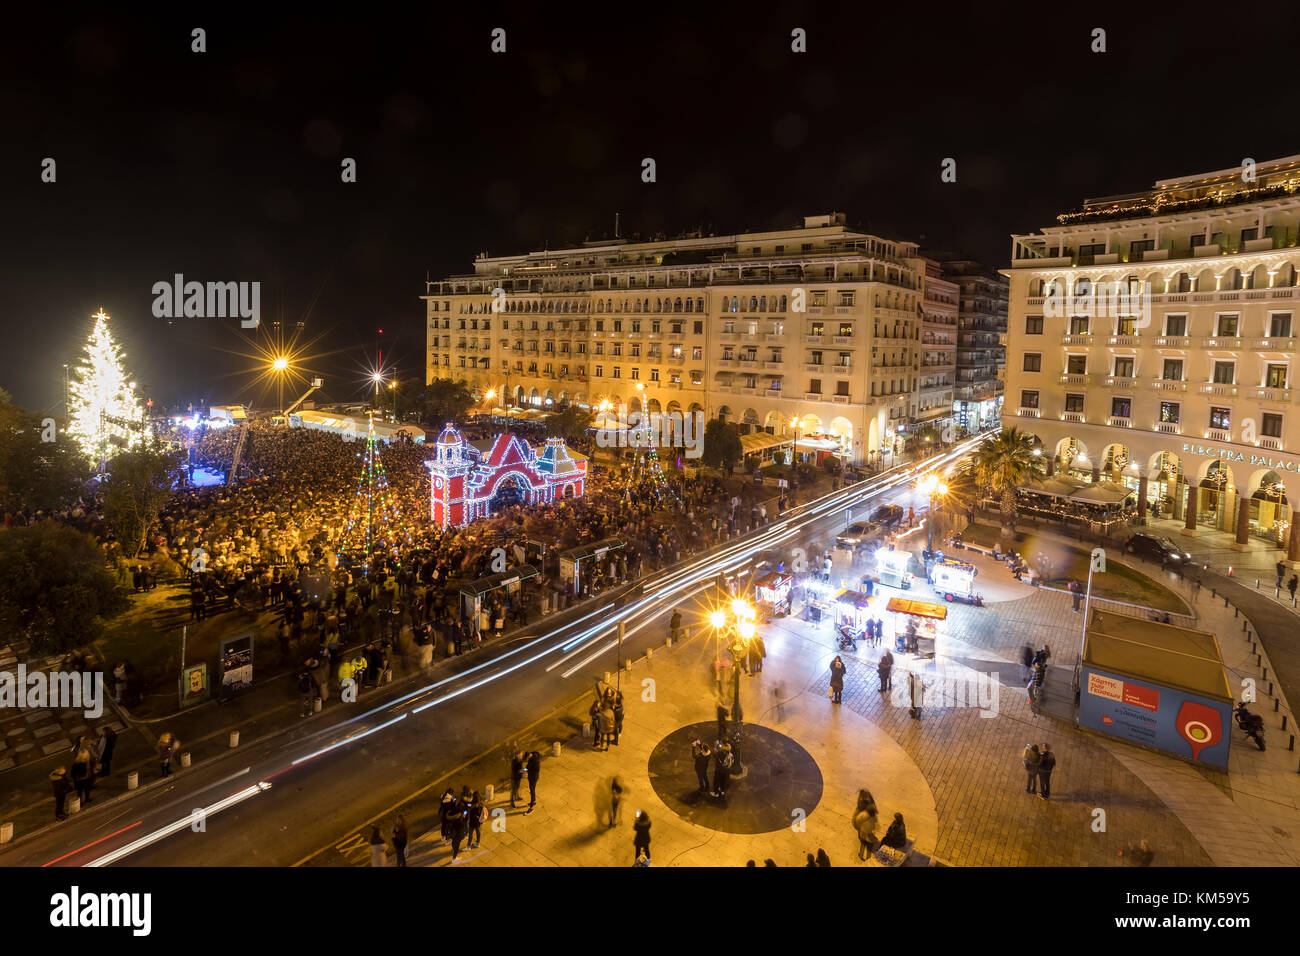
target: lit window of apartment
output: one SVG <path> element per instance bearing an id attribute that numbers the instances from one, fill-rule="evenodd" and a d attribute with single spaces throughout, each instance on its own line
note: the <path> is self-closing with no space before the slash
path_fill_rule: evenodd
<path id="1" fill-rule="evenodd" d="M 1239 317 L 1237 314 L 1223 314 L 1218 316 L 1217 325 L 1217 335 L 1221 337 L 1234 337 L 1238 335 Z"/>
<path id="2" fill-rule="evenodd" d="M 814 336 L 824 336 L 824 324 L 820 322 L 814 322 L 812 325 L 810 334 Z"/>
<path id="3" fill-rule="evenodd" d="M 1070 320 L 1070 335 L 1084 335 L 1089 334 L 1090 323 L 1088 316 L 1072 316 Z M 1029 316 L 1027 319 L 1026 333 L 1030 334 L 1042 334 L 1042 317 Z M 1037 321 L 1037 331 L 1031 330 L 1030 325 L 1031 321 Z"/>
<path id="4" fill-rule="evenodd" d="M 1285 364 L 1277 364 L 1271 363 L 1266 366 L 1265 386 L 1269 388 L 1279 389 L 1283 389 L 1287 388 L 1288 374 L 1288 366 Z"/>
<path id="5" fill-rule="evenodd" d="M 1160 407 L 1160 422 L 1168 424 L 1178 424 L 1180 421 L 1181 408 L 1179 402 L 1161 402 Z"/>
<path id="6" fill-rule="evenodd" d="M 703 356 L 703 346 L 696 346 L 692 348 L 692 358 L 695 360 L 702 360 Z"/>
<path id="7" fill-rule="evenodd" d="M 1183 381 L 1183 368 L 1184 364 L 1182 359 L 1165 359 L 1163 365 L 1163 371 L 1162 378 L 1167 381 Z"/>
<path id="8" fill-rule="evenodd" d="M 1231 413 L 1230 408 L 1211 406 L 1209 412 L 1209 427 L 1213 429 L 1226 430 L 1231 428 Z"/>
<path id="9" fill-rule="evenodd" d="M 1021 397 L 1020 407 L 1030 409 L 1037 409 L 1039 406 L 1039 390 L 1022 390 Z"/>
<path id="10" fill-rule="evenodd" d="M 1118 418 L 1131 418 L 1131 399 L 1126 397 L 1112 397 L 1111 416 Z"/>
<path id="11" fill-rule="evenodd" d="M 853 334 L 853 327 L 852 323 L 841 323 L 839 327 L 838 335 L 844 337 L 851 337 Z"/>
<path id="12" fill-rule="evenodd" d="M 650 371 L 650 382 L 660 382 L 660 370 L 657 368 L 652 368 Z"/>

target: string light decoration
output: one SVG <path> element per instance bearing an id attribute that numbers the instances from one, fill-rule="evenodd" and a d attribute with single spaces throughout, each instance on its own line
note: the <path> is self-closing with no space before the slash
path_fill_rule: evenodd
<path id="1" fill-rule="evenodd" d="M 122 365 L 123 353 L 113 338 L 108 325 L 110 317 L 101 309 L 91 318 L 95 320 L 80 363 L 74 370 L 70 391 L 68 432 L 76 441 L 87 458 L 101 467 L 117 452 L 140 443 L 144 434 L 143 408 Z"/>
<path id="2" fill-rule="evenodd" d="M 379 553 L 390 554 L 396 563 L 402 546 L 411 547 L 415 542 L 415 527 L 404 520 L 396 496 L 389 486 L 371 416 L 369 423 L 365 449 L 358 455 L 364 462 L 358 486 L 341 539 L 343 551 L 363 554 L 367 560 Z"/>

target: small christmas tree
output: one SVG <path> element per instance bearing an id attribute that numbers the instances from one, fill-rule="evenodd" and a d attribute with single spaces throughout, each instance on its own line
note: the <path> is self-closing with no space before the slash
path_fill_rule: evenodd
<path id="1" fill-rule="evenodd" d="M 93 316 L 95 321 L 81 363 L 76 367 L 70 388 L 68 433 L 77 441 L 86 457 L 101 467 L 118 451 L 136 445 L 143 437 L 143 409 L 122 366 L 122 352 L 113 339 L 108 324 L 109 316 L 101 310 Z"/>
<path id="2" fill-rule="evenodd" d="M 395 493 L 389 485 L 372 419 L 370 423 L 365 448 L 360 455 L 364 463 L 357 490 L 342 537 L 342 551 L 363 554 L 366 560 L 378 553 L 387 553 L 395 562 L 400 556 L 400 547 L 413 545 L 414 528 L 404 521 Z"/>

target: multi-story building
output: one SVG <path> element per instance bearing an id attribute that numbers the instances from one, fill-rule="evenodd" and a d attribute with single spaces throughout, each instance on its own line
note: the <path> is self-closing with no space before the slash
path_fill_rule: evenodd
<path id="1" fill-rule="evenodd" d="M 960 290 L 956 358 L 956 382 L 954 392 L 954 422 L 960 433 L 969 434 L 997 424 L 1001 413 L 1005 351 L 1001 341 L 1007 330 L 1008 280 L 971 260 L 947 259 L 943 261 L 944 276 L 958 285 Z"/>
<path id="2" fill-rule="evenodd" d="M 1183 521 L 1186 534 L 1208 526 L 1232 533 L 1241 547 L 1254 535 L 1288 547 L 1288 559 L 1300 559 L 1292 475 L 1300 468 L 1300 389 L 1293 388 L 1291 366 L 1296 361 L 1300 219 L 1300 155 L 1284 159 L 1160 182 L 1146 192 L 1086 201 L 1081 211 L 1059 216 L 1057 225 L 1013 238 L 1005 409 L 1003 420 L 1039 436 L 1053 471 L 1067 470 L 1085 479 L 1124 482 L 1140 499 Z"/>
<path id="3" fill-rule="evenodd" d="M 464 378 L 485 401 L 555 409 L 571 402 L 593 408 L 625 404 L 629 410 L 703 412 L 750 430 L 832 443 L 847 462 L 888 461 L 898 438 L 951 408 L 956 289 L 937 274 L 930 278 L 914 243 L 887 240 L 848 228 L 841 214 L 807 217 L 802 228 L 729 236 L 694 235 L 644 242 L 621 239 L 587 242 L 578 247 L 475 260 L 473 273 L 426 283 L 428 378 Z"/>

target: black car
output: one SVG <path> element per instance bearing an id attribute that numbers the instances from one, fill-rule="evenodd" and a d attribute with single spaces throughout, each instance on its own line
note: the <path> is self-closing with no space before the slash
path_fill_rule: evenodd
<path id="1" fill-rule="evenodd" d="M 857 550 L 867 547 L 883 537 L 883 528 L 874 521 L 858 521 L 848 526 L 836 537 L 836 543 L 838 547 L 850 550 Z"/>
<path id="2" fill-rule="evenodd" d="M 871 514 L 871 521 L 888 528 L 892 528 L 902 522 L 905 517 L 905 511 L 900 505 L 882 505 Z"/>
<path id="3" fill-rule="evenodd" d="M 1183 564 L 1191 560 L 1191 555 L 1180 548 L 1170 538 L 1148 533 L 1137 533 L 1127 539 L 1124 546 L 1126 552 L 1150 558 L 1166 564 Z"/>

